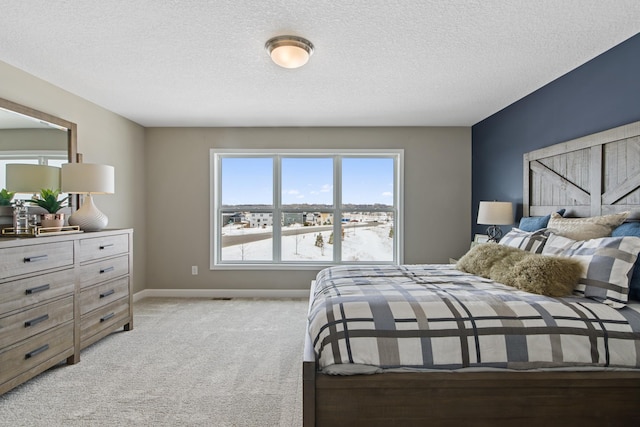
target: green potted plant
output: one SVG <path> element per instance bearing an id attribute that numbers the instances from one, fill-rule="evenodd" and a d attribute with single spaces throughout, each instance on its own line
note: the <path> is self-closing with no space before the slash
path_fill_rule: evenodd
<path id="1" fill-rule="evenodd" d="M 12 200 L 15 194 L 14 192 L 10 192 L 3 188 L 0 192 L 0 206 L 11 206 L 12 202 Z"/>
<path id="2" fill-rule="evenodd" d="M 48 213 L 41 215 L 41 226 L 44 228 L 51 228 L 51 231 L 60 231 L 64 223 L 64 213 L 58 213 L 58 211 L 64 207 L 68 199 L 68 197 L 59 200 L 60 190 L 42 189 L 39 195 L 35 196 L 30 200 L 28 202 L 36 205 L 46 210 Z"/>
<path id="3" fill-rule="evenodd" d="M 7 227 L 10 227 L 13 223 L 13 215 L 12 200 L 15 193 L 7 191 L 5 188 L 0 191 L 0 229 Z"/>

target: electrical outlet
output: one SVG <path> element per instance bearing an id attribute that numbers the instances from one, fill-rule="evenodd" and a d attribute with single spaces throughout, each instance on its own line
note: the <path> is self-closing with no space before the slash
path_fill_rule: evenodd
<path id="1" fill-rule="evenodd" d="M 192 275 L 198 275 L 198 266 L 195 265 L 191 267 L 191 271 Z"/>

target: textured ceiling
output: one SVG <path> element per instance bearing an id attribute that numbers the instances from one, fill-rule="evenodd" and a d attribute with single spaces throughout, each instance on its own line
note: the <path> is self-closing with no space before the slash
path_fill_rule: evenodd
<path id="1" fill-rule="evenodd" d="M 103 1 L 0 0 L 0 60 L 12 65 L 145 126 L 470 126 L 640 32 L 640 0 L 404 0 L 304 1 L 278 0 L 245 1 L 237 0 L 124 0 Z M 272 64 L 263 47 L 267 39 L 280 34 L 300 35 L 312 41 L 316 49 L 307 66 L 292 71 Z"/>

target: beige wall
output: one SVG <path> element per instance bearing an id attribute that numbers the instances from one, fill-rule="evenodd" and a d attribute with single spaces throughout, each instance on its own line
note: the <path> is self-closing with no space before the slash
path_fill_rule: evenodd
<path id="1" fill-rule="evenodd" d="M 146 207 L 144 201 L 145 187 L 144 128 L 107 110 L 0 61 L 0 97 L 47 113 L 77 124 L 78 134 L 78 152 L 82 153 L 86 163 L 101 163 L 114 165 L 116 173 L 116 194 L 108 196 L 95 196 L 96 205 L 109 217 L 109 228 L 134 228 L 134 292 L 144 289 L 146 281 L 145 218 Z"/>
<path id="2" fill-rule="evenodd" d="M 116 195 L 95 197 L 97 206 L 109 216 L 109 228 L 134 228 L 134 291 L 148 289 L 306 289 L 317 270 L 251 271 L 209 270 L 209 148 L 405 148 L 405 235 L 404 254 L 406 263 L 445 262 L 451 257 L 460 256 L 469 247 L 471 200 L 471 128 L 155 128 L 147 129 L 0 61 L 0 96 L 78 124 L 78 151 L 84 155 L 84 161 L 111 164 L 116 168 Z M 191 276 L 191 265 L 199 265 L 200 275 Z"/>
<path id="3" fill-rule="evenodd" d="M 215 148 L 403 148 L 405 152 L 405 231 L 404 254 L 406 263 L 441 263 L 465 253 L 469 246 L 471 216 L 471 128 L 450 128 L 149 128 L 146 132 L 147 231 L 147 289 L 306 289 L 318 270 L 261 271 L 257 270 L 209 270 L 209 149 Z M 191 265 L 198 265 L 200 274 L 191 276 Z"/>

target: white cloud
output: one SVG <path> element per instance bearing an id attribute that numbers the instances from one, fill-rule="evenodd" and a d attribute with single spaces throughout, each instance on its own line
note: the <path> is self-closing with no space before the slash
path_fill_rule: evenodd
<path id="1" fill-rule="evenodd" d="M 383 192 L 382 195 L 384 197 L 393 197 L 393 192 Z"/>
<path id="2" fill-rule="evenodd" d="M 321 188 L 320 192 L 328 192 L 332 191 L 333 186 L 330 184 L 324 184 Z"/>

